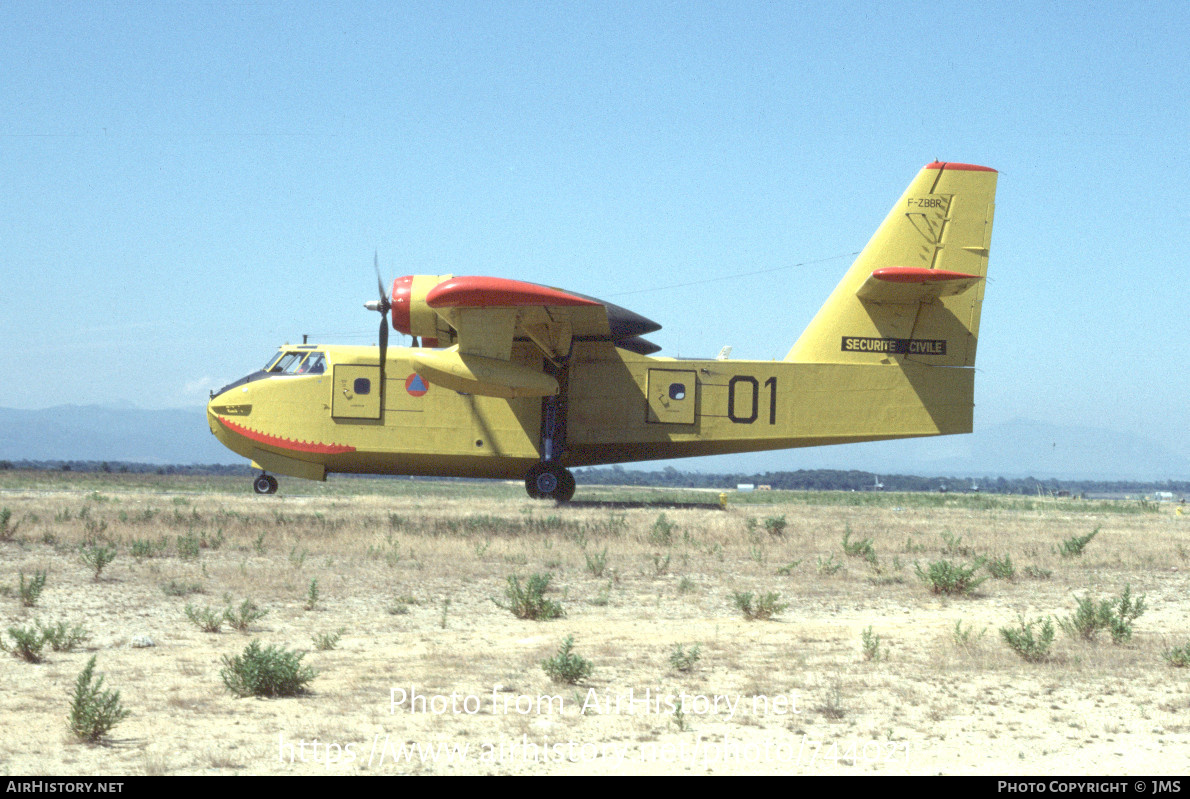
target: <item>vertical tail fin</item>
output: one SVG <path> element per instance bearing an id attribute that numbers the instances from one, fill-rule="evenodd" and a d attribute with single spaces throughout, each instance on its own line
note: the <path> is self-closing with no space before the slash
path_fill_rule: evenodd
<path id="1" fill-rule="evenodd" d="M 921 170 L 788 354 L 785 361 L 816 363 L 880 363 L 902 358 L 939 366 L 972 366 L 974 362 L 992 227 L 997 171 L 968 164 L 935 162 Z"/>

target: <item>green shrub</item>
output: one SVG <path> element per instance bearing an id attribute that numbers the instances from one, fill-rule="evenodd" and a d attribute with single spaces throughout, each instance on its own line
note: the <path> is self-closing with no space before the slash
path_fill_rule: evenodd
<path id="1" fill-rule="evenodd" d="M 988 570 L 992 577 L 998 579 L 1011 580 L 1015 580 L 1016 576 L 1016 570 L 1009 554 L 1005 554 L 1002 559 L 993 557 L 988 563 Z"/>
<path id="2" fill-rule="evenodd" d="M 1171 666 L 1181 668 L 1190 667 L 1190 640 L 1182 647 L 1173 647 L 1168 649 L 1163 652 L 1163 657 Z"/>
<path id="3" fill-rule="evenodd" d="M 1132 624 L 1146 609 L 1143 596 L 1133 601 L 1131 597 L 1130 585 L 1127 585 L 1120 598 L 1112 603 L 1113 612 L 1109 625 L 1109 631 L 1115 644 L 1121 644 L 1131 639 L 1132 633 Z"/>
<path id="4" fill-rule="evenodd" d="M 163 537 L 159 541 L 155 543 L 147 539 L 134 539 L 131 544 L 130 548 L 130 552 L 133 557 L 139 561 L 145 558 L 151 558 L 156 557 L 164 553 L 168 546 L 167 540 Z"/>
<path id="5" fill-rule="evenodd" d="M 201 554 L 201 546 L 200 539 L 191 531 L 184 536 L 177 536 L 176 541 L 176 548 L 179 557 L 184 560 L 191 560 L 198 559 Z"/>
<path id="6" fill-rule="evenodd" d="M 650 534 L 650 539 L 651 543 L 661 545 L 669 545 L 672 541 L 676 526 L 667 519 L 666 515 L 662 512 L 656 520 L 651 529 Z"/>
<path id="7" fill-rule="evenodd" d="M 41 652 L 46 641 L 45 637 L 41 629 L 35 626 L 13 626 L 8 628 L 8 634 L 14 642 L 11 646 L 5 643 L 4 639 L 0 636 L 0 649 L 24 660 L 31 663 L 39 663 L 42 659 Z"/>
<path id="8" fill-rule="evenodd" d="M 315 634 L 311 637 L 316 650 L 321 651 L 327 651 L 335 649 L 339 642 L 343 633 L 347 630 L 341 626 L 334 633 Z"/>
<path id="9" fill-rule="evenodd" d="M 880 651 L 880 646 L 881 638 L 874 633 L 871 625 L 861 632 L 861 640 L 864 659 L 868 661 L 878 661 L 882 659 Z"/>
<path id="10" fill-rule="evenodd" d="M 782 515 L 774 517 L 766 517 L 764 520 L 764 526 L 769 535 L 776 537 L 782 537 L 787 526 L 786 517 Z"/>
<path id="11" fill-rule="evenodd" d="M 701 651 L 699 645 L 696 644 L 691 646 L 689 650 L 685 650 L 683 646 L 677 645 L 671 653 L 669 657 L 669 663 L 674 670 L 684 673 L 689 673 L 693 671 L 700 657 Z"/>
<path id="12" fill-rule="evenodd" d="M 255 696 L 262 697 L 296 696 L 307 692 L 306 686 L 318 675 L 312 668 L 301 664 L 304 654 L 272 646 L 262 648 L 258 640 L 253 640 L 241 655 L 233 657 L 225 656 L 220 674 L 227 689 L 239 697 Z"/>
<path id="13" fill-rule="evenodd" d="M 593 663 L 573 653 L 574 638 L 569 634 L 564 640 L 561 647 L 553 657 L 542 661 L 541 665 L 544 672 L 555 682 L 570 684 L 576 684 L 590 676 L 593 670 Z"/>
<path id="14" fill-rule="evenodd" d="M 586 566 L 593 576 L 598 577 L 602 576 L 606 567 L 608 548 L 605 546 L 602 552 L 593 555 L 584 549 L 584 555 L 586 562 Z"/>
<path id="15" fill-rule="evenodd" d="M 876 560 L 876 556 L 873 546 L 873 539 L 869 538 L 854 542 L 850 541 L 851 530 L 847 529 L 841 542 L 844 553 L 848 556 L 853 557 L 859 557 L 871 563 Z"/>
<path id="16" fill-rule="evenodd" d="M 80 556 L 84 563 L 94 570 L 94 579 L 98 582 L 103 569 L 114 560 L 117 553 L 115 546 L 99 545 L 95 545 L 82 548 Z"/>
<path id="17" fill-rule="evenodd" d="M 961 536 L 956 536 L 948 532 L 944 532 L 940 534 L 943 541 L 943 546 L 942 550 L 944 554 L 959 556 L 969 556 L 973 554 L 972 548 L 963 544 Z"/>
<path id="18" fill-rule="evenodd" d="M 836 561 L 832 553 L 824 560 L 820 555 L 817 559 L 817 563 L 816 568 L 819 574 L 828 576 L 833 575 L 839 571 L 842 567 L 842 563 Z"/>
<path id="19" fill-rule="evenodd" d="M 1101 527 L 1096 527 L 1094 531 L 1084 536 L 1076 536 L 1066 540 L 1059 545 L 1058 552 L 1062 557 L 1081 557 L 1087 544 L 1100 532 Z"/>
<path id="20" fill-rule="evenodd" d="M 12 512 L 7 506 L 0 510 L 0 541 L 9 541 L 13 539 L 20 525 L 20 521 L 15 524 L 11 523 Z"/>
<path id="21" fill-rule="evenodd" d="M 1041 662 L 1048 659 L 1054 638 L 1054 628 L 1052 619 L 1047 616 L 1026 623 L 1023 616 L 1019 616 L 1019 627 L 1001 627 L 1000 632 L 1003 639 L 1019 656 L 1028 662 Z M 1039 626 L 1038 634 L 1034 635 L 1034 628 Z"/>
<path id="22" fill-rule="evenodd" d="M 19 582 L 18 591 L 23 607 L 31 607 L 35 606 L 41 593 L 44 588 L 46 580 L 46 571 L 40 571 L 36 572 L 33 578 L 27 583 L 22 570 L 19 574 Z"/>
<path id="23" fill-rule="evenodd" d="M 963 648 L 968 648 L 982 640 L 987 631 L 986 627 L 975 633 L 973 625 L 964 629 L 962 625 L 962 620 L 958 620 L 952 633 L 952 638 L 956 646 Z"/>
<path id="24" fill-rule="evenodd" d="M 667 553 L 663 555 L 660 553 L 653 553 L 651 557 L 655 576 L 662 576 L 668 571 L 671 561 L 671 554 Z"/>
<path id="25" fill-rule="evenodd" d="M 52 626 L 43 626 L 38 622 L 36 623 L 45 643 L 49 643 L 53 650 L 67 652 L 71 651 L 89 637 L 87 630 L 80 624 L 70 628 L 64 621 Z"/>
<path id="26" fill-rule="evenodd" d="M 551 579 L 550 575 L 535 573 L 528 578 L 523 589 L 517 576 L 509 575 L 505 594 L 509 602 L 507 606 L 493 599 L 498 606 L 510 611 L 518 618 L 534 620 L 547 620 L 563 617 L 564 612 L 560 604 L 544 597 Z"/>
<path id="27" fill-rule="evenodd" d="M 789 603 L 779 603 L 780 594 L 776 592 L 767 592 L 756 598 L 752 592 L 732 592 L 732 604 L 743 613 L 748 620 L 769 620 L 789 607 Z"/>
<path id="28" fill-rule="evenodd" d="M 959 595 L 971 595 L 978 586 L 988 578 L 975 578 L 974 574 L 984 565 L 986 559 L 980 558 L 971 564 L 954 563 L 944 560 L 931 562 L 927 570 L 923 571 L 919 563 L 915 563 L 915 569 L 918 576 L 936 594 Z"/>
<path id="29" fill-rule="evenodd" d="M 311 579 L 308 588 L 304 605 L 304 609 L 308 611 L 312 611 L 316 608 L 319 597 L 319 591 L 316 579 Z"/>
<path id="30" fill-rule="evenodd" d="M 185 596 L 197 593 L 204 593 L 203 587 L 198 583 L 188 583 L 175 580 L 171 580 L 161 586 L 163 593 L 168 596 Z"/>
<path id="31" fill-rule="evenodd" d="M 1117 600 L 1104 599 L 1096 602 L 1088 596 L 1076 597 L 1077 607 L 1075 613 L 1065 619 L 1059 619 L 1059 625 L 1071 638 L 1081 638 L 1087 641 L 1094 641 L 1101 630 L 1108 630 L 1115 644 L 1121 644 L 1131 639 L 1133 623 L 1145 610 L 1144 596 L 1133 601 L 1129 584 Z"/>
<path id="32" fill-rule="evenodd" d="M 226 618 L 226 610 L 220 611 L 208 606 L 201 608 L 187 603 L 185 613 L 188 619 L 203 631 L 209 633 L 219 633 Z"/>
<path id="33" fill-rule="evenodd" d="M 76 737 L 89 742 L 96 742 L 103 738 L 113 727 L 129 715 L 128 711 L 121 705 L 119 691 L 103 691 L 104 678 L 101 674 L 96 680 L 93 674 L 97 656 L 92 656 L 76 680 L 75 688 L 71 698 L 71 708 L 69 716 L 69 728 Z"/>
<path id="34" fill-rule="evenodd" d="M 267 615 L 268 611 L 261 609 L 250 599 L 245 599 L 236 610 L 228 608 L 224 611 L 224 618 L 233 627 L 242 632 L 248 631 L 250 625 Z"/>

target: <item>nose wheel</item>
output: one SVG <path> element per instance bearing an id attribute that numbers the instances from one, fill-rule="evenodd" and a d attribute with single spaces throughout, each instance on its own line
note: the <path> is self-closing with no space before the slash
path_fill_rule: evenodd
<path id="1" fill-rule="evenodd" d="M 526 490 L 530 497 L 536 499 L 550 499 L 560 502 L 567 502 L 573 497 L 576 487 L 576 483 L 572 473 L 556 463 L 547 463 L 543 462 L 537 464 L 530 470 L 525 479 Z"/>
<path id="2" fill-rule="evenodd" d="M 253 486 L 255 492 L 262 495 L 271 494 L 275 494 L 278 488 L 278 482 L 274 476 L 263 473 L 254 479 Z"/>

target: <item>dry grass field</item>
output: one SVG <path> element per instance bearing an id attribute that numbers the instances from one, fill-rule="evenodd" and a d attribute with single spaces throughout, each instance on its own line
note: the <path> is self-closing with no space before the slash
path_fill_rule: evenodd
<path id="1" fill-rule="evenodd" d="M 0 652 L 0 772 L 7 774 L 610 774 L 623 773 L 998 774 L 1183 774 L 1190 770 L 1190 670 L 1167 663 L 1166 652 L 1190 643 L 1190 518 L 1169 505 L 981 496 L 761 492 L 732 496 L 725 511 L 706 493 L 580 487 L 573 507 L 530 501 L 516 485 L 342 479 L 319 485 L 285 479 L 277 496 L 256 497 L 245 479 L 0 472 L 0 635 L 11 650 L 13 629 L 82 624 L 89 637 L 70 652 L 44 647 L 39 664 Z M 302 696 L 239 699 L 225 687 L 220 671 L 254 640 L 298 652 L 317 673 Z M 90 657 L 129 714 L 98 744 L 81 743 L 67 728 L 71 688 Z M 1116 643 L 1106 631 L 1090 642 L 1060 629 L 1082 598 L 1117 599 L 1127 587 L 1145 602 L 1130 639 Z M 548 598 L 566 614 L 555 620 L 519 619 L 506 607 L 510 575 L 525 585 L 532 574 L 550 574 Z M 1035 663 L 1018 656 L 999 631 L 1044 615 L 1056 620 L 1052 649 Z M 933 563 L 972 564 L 987 557 L 972 595 L 935 593 L 919 575 Z M 186 613 L 239 607 L 246 599 L 268 613 L 241 630 L 203 632 Z M 575 685 L 552 681 L 542 667 L 568 636 L 593 669 Z M 778 593 L 774 618 L 747 620 L 733 597 Z M 19 583 L 45 571 L 45 588 L 30 608 L 22 604 Z M 97 575 L 80 550 L 115 546 L 115 559 Z M 1080 557 L 1059 554 L 1062 543 L 1098 530 Z M 1015 577 L 991 577 L 989 564 L 1008 555 Z M 335 648 L 317 650 L 313 638 L 339 632 Z"/>

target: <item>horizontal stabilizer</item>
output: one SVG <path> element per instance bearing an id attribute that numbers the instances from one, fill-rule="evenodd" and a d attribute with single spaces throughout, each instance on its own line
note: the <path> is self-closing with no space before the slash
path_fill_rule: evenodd
<path id="1" fill-rule="evenodd" d="M 982 280 L 981 276 L 946 270 L 917 267 L 885 267 L 874 270 L 857 291 L 857 297 L 866 302 L 902 304 L 915 304 L 945 296 L 957 295 L 967 290 Z"/>

